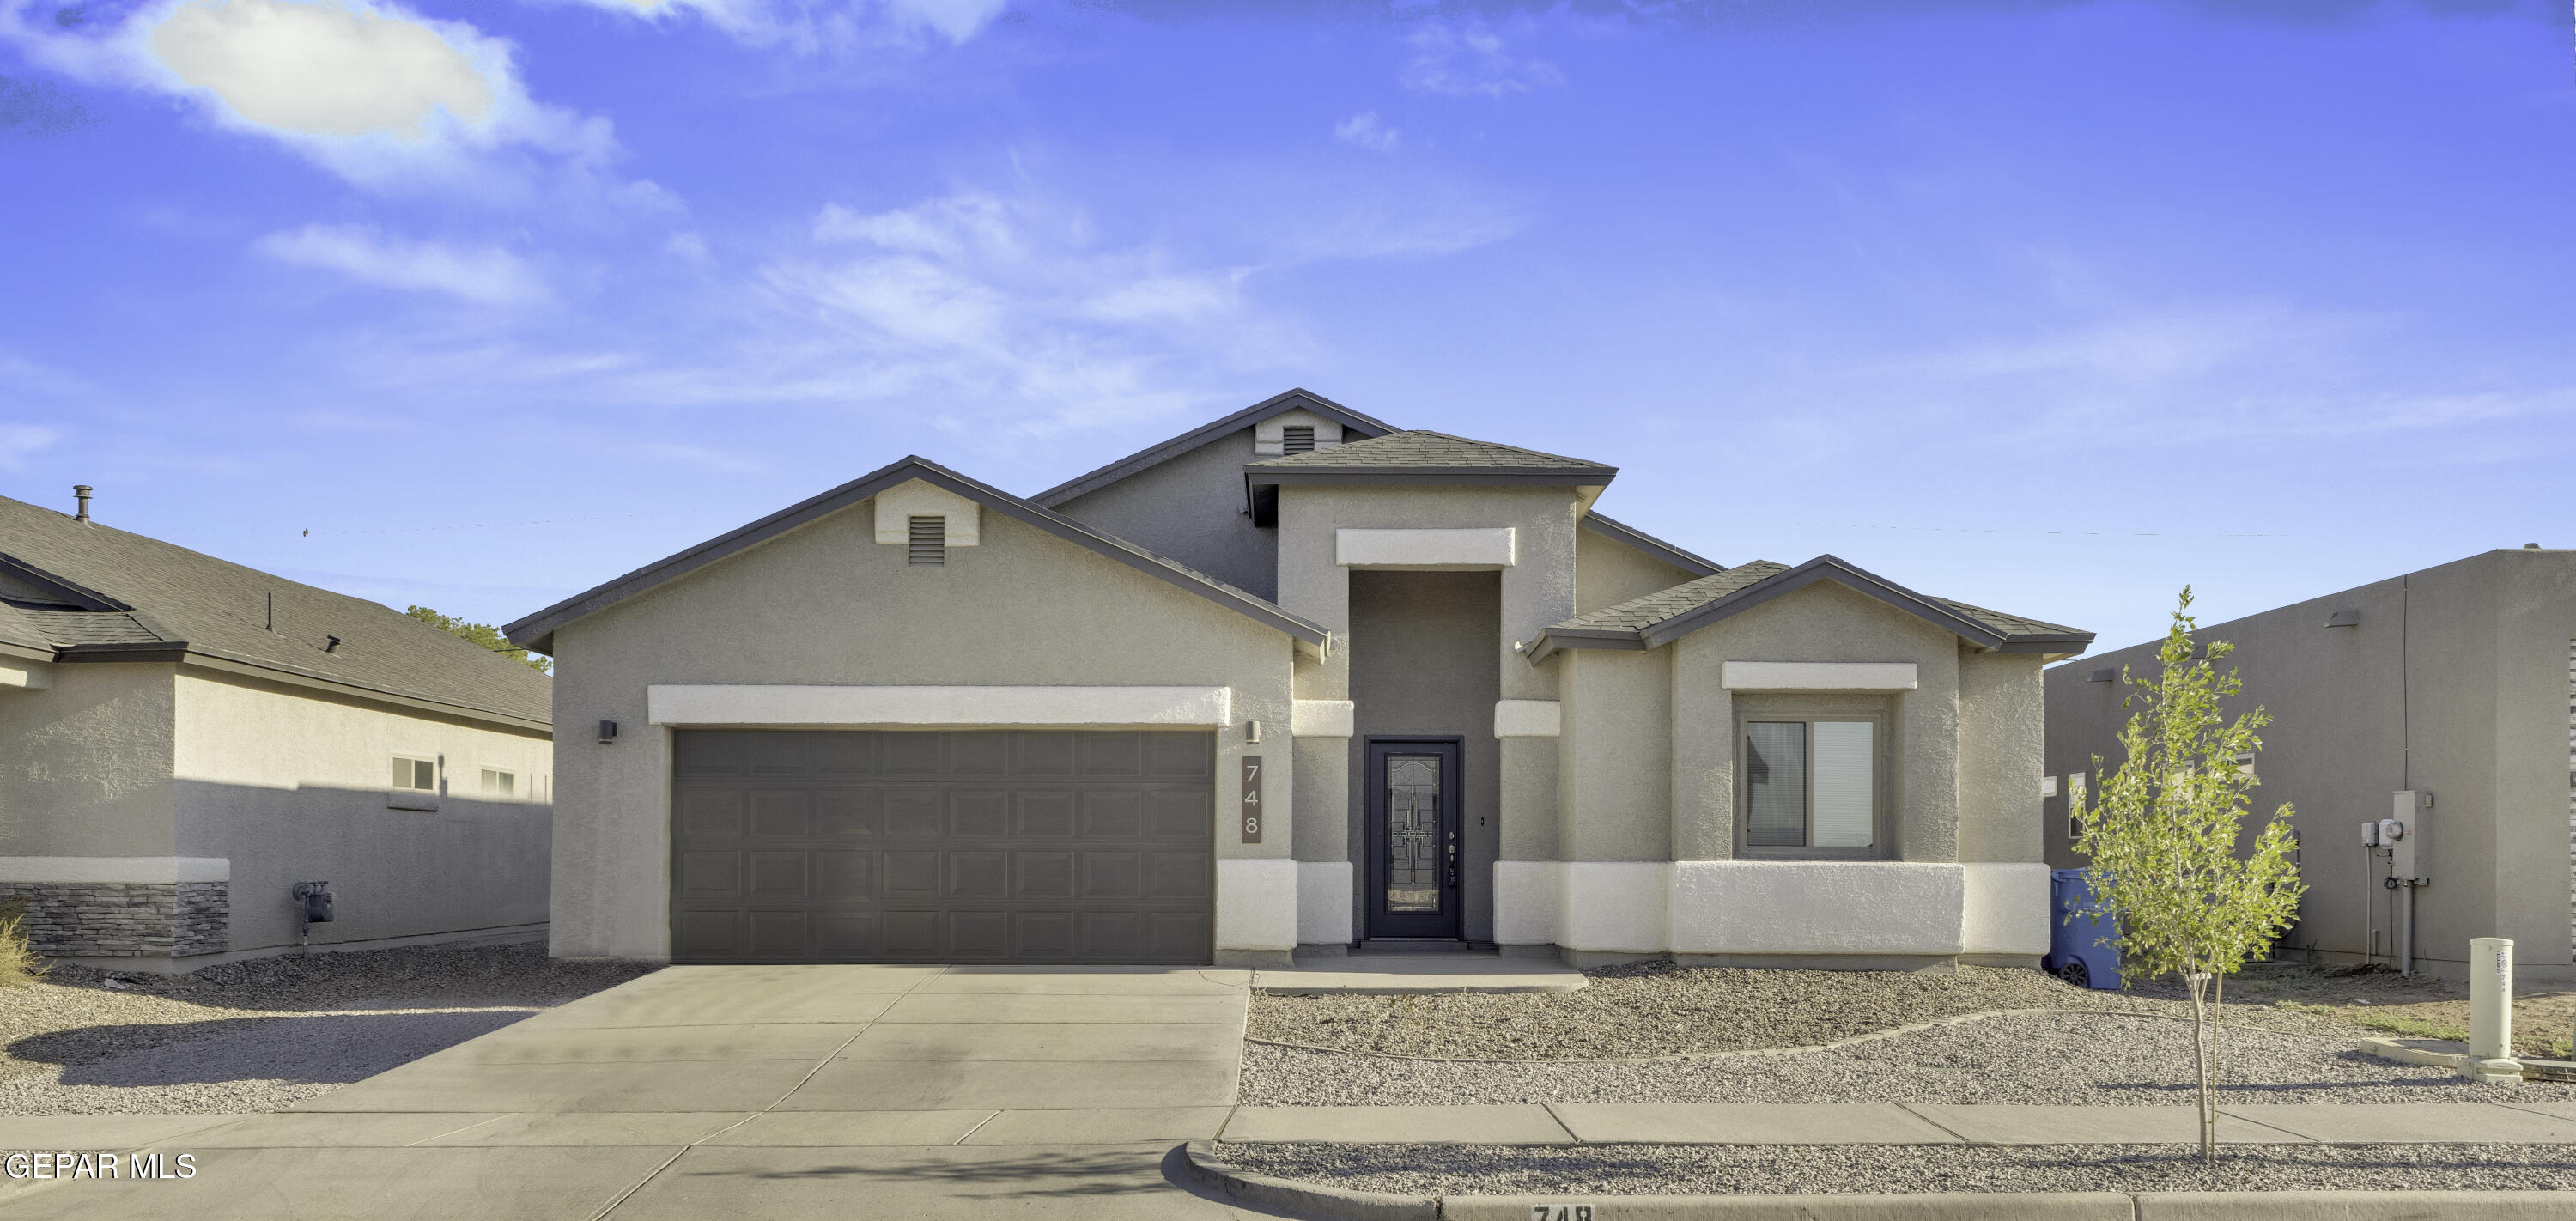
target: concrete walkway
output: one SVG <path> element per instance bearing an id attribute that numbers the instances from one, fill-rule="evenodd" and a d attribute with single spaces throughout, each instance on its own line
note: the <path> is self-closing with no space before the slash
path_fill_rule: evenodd
<path id="1" fill-rule="evenodd" d="M 195 1169 L 190 1179 L 0 1181 L 0 1216 L 106 1218 L 328 1217 L 521 1218 L 885 1217 L 1210 1218 L 1245 1214 L 1169 1185 L 1161 1164 L 1180 1141 L 1215 1136 L 1233 1109 L 1249 978 L 1238 970 L 819 967 L 671 967 L 283 1111 L 259 1116 L 112 1116 L 0 1119 L 0 1149 L 188 1153 Z"/>
<path id="2" fill-rule="evenodd" d="M 1619 1104 L 1551 1103 L 1473 1106 L 1237 1107 L 1221 1130 L 1223 1141 L 1567 1145 L 1590 1144 L 1827 1145 L 2022 1145 L 2198 1143 L 2196 1107 L 1889 1103 L 1750 1104 L 1635 1103 Z M 2542 1103 L 2236 1104 L 2221 1106 L 2218 1137 L 2227 1144 L 2311 1144 L 2576 1143 L 2576 1103 Z"/>

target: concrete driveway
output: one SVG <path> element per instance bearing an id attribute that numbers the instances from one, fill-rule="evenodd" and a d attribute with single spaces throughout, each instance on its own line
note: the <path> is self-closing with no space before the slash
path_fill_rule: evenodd
<path id="1" fill-rule="evenodd" d="M 1243 1214 L 1168 1185 L 1160 1163 L 1178 1141 L 1215 1136 L 1234 1105 L 1248 974 L 1197 968 L 690 967 L 666 968 L 313 1100 L 294 1111 L 249 1117 L 82 1117 L 9 1121 L 13 1135 L 41 1123 L 44 1143 L 0 1137 L 0 1147 L 153 1151 L 194 1156 L 192 1179 L 0 1184 L 0 1217 L 360 1217 L 487 1218 L 921 1217 L 1194 1218 Z"/>

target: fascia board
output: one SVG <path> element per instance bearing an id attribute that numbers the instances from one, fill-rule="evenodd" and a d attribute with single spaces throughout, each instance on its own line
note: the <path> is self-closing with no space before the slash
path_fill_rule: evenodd
<path id="1" fill-rule="evenodd" d="M 1598 512 L 1585 514 L 1581 524 L 1596 533 L 1635 548 L 1693 574 L 1694 578 L 1710 576 L 1726 570 L 1725 566 L 1680 548 Z"/>
<path id="2" fill-rule="evenodd" d="M 1354 411 L 1302 389 L 1292 389 L 1029 497 L 1029 501 L 1049 510 L 1198 448 L 1219 437 L 1249 427 L 1275 415 L 1302 408 L 1339 423 L 1348 433 L 1355 432 L 1366 438 L 1398 431 L 1393 425 Z"/>
<path id="3" fill-rule="evenodd" d="M 1659 647 L 1703 627 L 1820 581 L 1831 581 L 1936 624 L 1971 642 L 1993 649 L 2007 642 L 2005 635 L 1934 604 L 1911 591 L 1828 555 L 1773 575 L 1685 613 L 1641 629 L 1641 634 L 1648 647 Z"/>
<path id="4" fill-rule="evenodd" d="M 1402 484 L 1505 485 L 1518 484 L 1595 487 L 1604 486 L 1616 475 L 1616 468 L 1594 467 L 1541 468 L 1447 467 L 1325 467 L 1263 468 L 1256 465 L 1246 467 L 1247 487 L 1293 484 Z"/>
<path id="5" fill-rule="evenodd" d="M 1600 649 L 1622 651 L 1643 651 L 1650 645 L 1637 631 L 1625 629 L 1585 629 L 1551 628 L 1539 633 L 1524 654 L 1532 665 L 1542 662 L 1555 652 L 1564 649 Z"/>

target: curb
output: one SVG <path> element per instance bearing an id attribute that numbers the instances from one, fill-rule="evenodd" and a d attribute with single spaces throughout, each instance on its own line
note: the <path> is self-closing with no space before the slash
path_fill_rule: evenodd
<path id="1" fill-rule="evenodd" d="M 1238 1203 L 1309 1221 L 1694 1221 L 2406 1221 L 2473 1216 L 2485 1221 L 2576 1221 L 2576 1191 L 2328 1191 L 1847 1194 L 1770 1195 L 1414 1196 L 1359 1191 L 1256 1174 L 1227 1162 L 1211 1141 L 1191 1141 L 1180 1150 L 1180 1172 L 1195 1186 Z"/>

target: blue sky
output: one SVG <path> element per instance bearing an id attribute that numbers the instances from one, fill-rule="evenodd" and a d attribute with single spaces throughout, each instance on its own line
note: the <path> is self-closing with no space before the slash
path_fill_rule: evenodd
<path id="1" fill-rule="evenodd" d="M 993 0 L 73 0 L 0 0 L 0 492 L 67 509 L 72 482 L 97 484 L 101 520 L 360 596 L 502 622 L 914 451 L 1026 493 L 1293 385 L 1395 421 L 1619 464 L 1603 510 L 1726 563 L 1833 553 L 1920 589 L 2098 630 L 2106 647 L 2150 636 L 2185 581 L 2219 619 L 2505 545 L 2575 545 L 2576 57 L 2560 3 L 2143 3 L 1197 4 Z"/>

